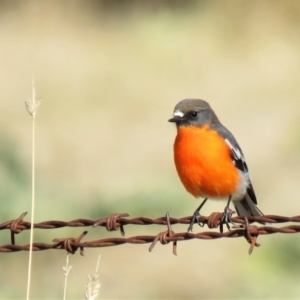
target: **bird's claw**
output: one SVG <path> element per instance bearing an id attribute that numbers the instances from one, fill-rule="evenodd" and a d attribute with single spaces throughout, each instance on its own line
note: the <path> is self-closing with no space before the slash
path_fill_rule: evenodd
<path id="1" fill-rule="evenodd" d="M 232 210 L 228 207 L 226 207 L 224 211 L 223 215 L 220 221 L 220 232 L 223 233 L 223 224 L 226 224 L 227 229 L 230 230 L 230 228 L 229 223 L 234 224 L 232 221 Z"/>
<path id="2" fill-rule="evenodd" d="M 200 214 L 198 210 L 197 209 L 194 213 L 189 225 L 187 232 L 191 232 L 193 231 L 192 228 L 193 230 L 193 226 L 196 222 L 200 227 L 203 227 L 205 224 L 202 222 L 200 222 Z"/>

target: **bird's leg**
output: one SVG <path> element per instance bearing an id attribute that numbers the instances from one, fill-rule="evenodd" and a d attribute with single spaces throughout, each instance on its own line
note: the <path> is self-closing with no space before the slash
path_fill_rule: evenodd
<path id="1" fill-rule="evenodd" d="M 192 231 L 193 227 L 194 224 L 196 223 L 201 227 L 205 226 L 204 225 L 204 224 L 200 222 L 200 210 L 204 205 L 208 199 L 209 198 L 205 198 L 198 208 L 196 209 L 190 222 L 190 224 L 187 231 L 189 232 Z"/>
<path id="2" fill-rule="evenodd" d="M 223 230 L 223 224 L 227 224 L 226 225 L 229 231 L 230 229 L 229 223 L 233 224 L 232 222 L 231 213 L 229 207 L 231 202 L 232 196 L 229 196 L 227 204 L 224 210 L 224 212 L 222 217 L 220 221 L 220 231 L 222 234 Z"/>

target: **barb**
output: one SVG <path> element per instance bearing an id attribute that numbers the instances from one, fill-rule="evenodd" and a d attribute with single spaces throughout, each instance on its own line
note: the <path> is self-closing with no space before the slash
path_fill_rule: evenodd
<path id="1" fill-rule="evenodd" d="M 78 247 L 73 245 L 72 243 L 79 243 L 84 236 L 89 232 L 85 231 L 76 239 L 77 238 L 63 238 L 55 239 L 52 241 L 58 243 L 61 247 L 61 248 L 65 249 L 68 253 L 75 254 L 76 250 L 77 252 Z M 81 256 L 84 256 L 84 248 L 79 246 L 80 248 L 80 252 Z"/>
<path id="2" fill-rule="evenodd" d="M 161 244 L 164 245 L 168 244 L 169 242 L 167 239 L 168 237 L 171 238 L 173 237 L 175 233 L 172 229 L 171 227 L 169 213 L 166 214 L 167 222 L 167 230 L 158 234 L 155 238 L 151 244 L 149 248 L 149 252 L 151 252 L 158 241 L 160 241 Z M 177 255 L 177 240 L 173 241 L 173 254 L 176 255 Z"/>
<path id="3" fill-rule="evenodd" d="M 252 235 L 251 236 L 250 228 L 255 229 L 253 228 L 257 229 L 258 227 L 254 225 L 250 225 L 246 216 L 243 217 L 244 221 L 244 225 L 235 225 L 231 228 L 235 228 L 244 229 L 244 236 L 247 241 L 250 245 L 250 247 L 248 253 L 250 255 L 251 255 L 254 249 L 254 247 L 258 247 L 261 245 L 256 242 L 258 237 L 259 236 L 254 234 Z"/>
<path id="4" fill-rule="evenodd" d="M 19 230 L 19 225 L 22 221 L 23 223 L 23 219 L 27 214 L 27 212 L 25 212 L 19 216 L 16 220 L 14 220 L 10 223 L 11 237 L 11 243 L 14 244 L 15 244 L 15 234 L 17 234 L 21 232 L 20 228 Z M 30 227 L 31 229 L 31 226 Z"/>
<path id="5" fill-rule="evenodd" d="M 98 225 L 106 226 L 107 231 L 116 231 L 120 228 L 121 235 L 125 237 L 125 233 L 124 229 L 123 224 L 117 222 L 123 217 L 127 217 L 130 215 L 126 213 L 122 213 L 124 214 L 112 214 L 108 217 L 103 219 L 98 220 L 97 222 L 93 224 L 93 227 L 100 226 Z"/>

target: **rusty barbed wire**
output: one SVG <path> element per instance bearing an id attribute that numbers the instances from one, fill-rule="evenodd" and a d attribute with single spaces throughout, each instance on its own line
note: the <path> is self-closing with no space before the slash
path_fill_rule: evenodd
<path id="1" fill-rule="evenodd" d="M 81 218 L 68 221 L 53 220 L 40 222 L 34 224 L 34 228 L 45 229 L 53 229 L 65 227 L 79 227 L 98 226 L 107 227 L 108 231 L 118 230 L 120 226 L 131 225 L 166 225 L 167 221 L 166 217 L 153 218 L 145 217 L 138 217 L 129 219 L 127 213 L 123 213 L 121 214 L 113 214 L 108 217 L 106 217 L 94 220 Z M 291 222 L 300 223 L 300 215 L 292 217 L 288 217 L 275 215 L 263 215 L 265 216 L 253 217 L 247 217 L 249 223 L 257 222 L 262 223 L 268 223 L 273 224 Z M 24 212 L 20 217 L 15 220 L 11 220 L 0 224 L 0 230 L 13 229 L 16 234 L 24 230 L 30 230 L 31 222 L 22 221 L 26 214 Z M 178 218 L 170 217 L 170 225 L 181 224 L 190 224 L 191 216 L 185 216 L 187 217 Z M 210 224 L 211 219 L 210 218 L 214 213 L 209 217 L 203 216 L 200 217 L 200 222 L 212 228 Z M 242 216 L 231 217 L 233 222 L 243 224 L 244 220 Z M 115 221 L 113 222 L 109 221 L 112 215 Z M 221 212 L 216 214 L 222 214 Z"/>
<path id="2" fill-rule="evenodd" d="M 171 218 L 168 214 L 164 217 L 153 219 L 146 217 L 129 218 L 127 213 L 113 214 L 107 217 L 95 220 L 83 219 L 84 218 L 67 221 L 59 221 L 55 220 L 42 222 L 34 224 L 34 228 L 47 229 L 53 229 L 65 227 L 75 227 L 100 226 L 105 227 L 109 231 L 120 230 L 123 237 L 125 233 L 123 227 L 126 225 L 150 225 L 154 224 L 167 226 L 167 230 L 159 233 L 154 236 L 144 235 L 125 238 L 106 238 L 98 240 L 83 242 L 80 240 L 88 233 L 85 231 L 77 238 L 58 238 L 53 240 L 53 243 L 33 243 L 32 247 L 33 251 L 38 251 L 52 249 L 64 249 L 68 252 L 74 254 L 79 247 L 82 256 L 84 253 L 84 248 L 116 246 L 128 243 L 131 244 L 140 244 L 151 243 L 149 250 L 151 252 L 158 241 L 162 244 L 167 244 L 173 241 L 173 253 L 177 255 L 177 242 L 192 239 L 202 239 L 206 240 L 211 239 L 244 237 L 250 245 L 249 254 L 253 251 L 254 247 L 258 247 L 257 238 L 260 235 L 279 233 L 296 233 L 300 232 L 300 225 L 292 225 L 283 227 L 265 226 L 260 226 L 250 225 L 254 222 L 273 224 L 288 222 L 300 223 L 300 216 L 290 217 L 272 215 L 268 215 L 257 217 L 241 217 L 243 216 L 231 217 L 234 224 L 231 230 L 226 232 L 208 231 L 196 233 L 188 232 L 175 233 L 171 228 L 171 225 L 180 224 L 189 224 L 192 216 L 180 218 Z M 23 220 L 27 213 L 23 213 L 19 218 L 0 224 L 0 230 L 10 229 L 11 233 L 11 244 L 0 246 L 0 252 L 9 253 L 7 252 L 29 251 L 30 245 L 15 245 L 14 235 L 26 230 L 30 229 L 31 223 Z M 209 217 L 201 216 L 199 221 L 210 229 L 220 227 L 224 224 L 220 223 L 223 213 L 214 212 Z"/>
<path id="3" fill-rule="evenodd" d="M 83 242 L 77 242 L 71 238 L 67 244 L 69 249 L 104 247 L 115 246 L 125 244 L 138 244 L 153 243 L 158 236 L 152 236 L 142 235 L 140 236 L 135 236 L 127 238 L 122 237 L 118 238 L 107 238 L 98 240 Z M 209 240 L 223 238 L 231 238 L 244 237 L 245 233 L 243 229 L 235 229 L 233 230 L 222 233 L 214 231 L 210 231 L 195 233 L 187 232 L 175 233 L 171 236 L 166 235 L 164 238 L 167 243 L 172 242 L 184 241 L 194 239 L 200 239 Z M 278 233 L 300 233 L 300 225 L 291 225 L 279 228 L 268 226 L 254 227 L 250 227 L 249 231 L 252 236 L 264 235 Z M 33 243 L 32 247 L 34 251 L 38 251 L 52 249 L 68 249 L 63 245 L 66 239 L 61 239 L 61 241 L 50 244 L 44 243 Z M 29 244 L 25 245 L 11 245 L 4 245 L 0 246 L 0 252 L 6 252 L 29 251 Z M 73 250 L 69 253 L 75 253 L 77 250 Z"/>

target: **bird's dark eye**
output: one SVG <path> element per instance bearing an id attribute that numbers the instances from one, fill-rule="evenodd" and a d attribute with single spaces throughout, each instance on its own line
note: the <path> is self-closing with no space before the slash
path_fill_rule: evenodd
<path id="1" fill-rule="evenodd" d="M 199 112 L 193 111 L 192 110 L 189 114 L 190 119 L 195 119 L 197 117 L 198 113 Z"/>

